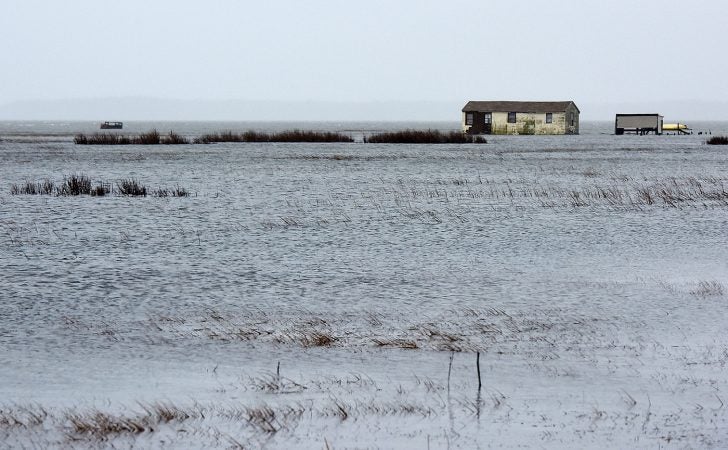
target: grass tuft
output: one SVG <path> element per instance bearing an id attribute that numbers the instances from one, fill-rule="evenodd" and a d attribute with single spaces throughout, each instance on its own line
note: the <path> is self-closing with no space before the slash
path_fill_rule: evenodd
<path id="1" fill-rule="evenodd" d="M 70 175 L 64 178 L 64 182 L 57 190 L 57 195 L 63 196 L 91 195 L 92 185 L 91 179 L 87 176 L 82 174 L 75 175 Z"/>
<path id="2" fill-rule="evenodd" d="M 140 184 L 137 180 L 133 179 L 125 179 L 117 182 L 117 186 L 119 194 L 126 196 L 147 196 L 147 191 L 146 187 Z"/>
<path id="3" fill-rule="evenodd" d="M 12 184 L 10 191 L 12 195 L 53 195 L 55 188 L 53 181 L 47 179 L 42 182 L 33 182 L 27 181 L 22 185 Z"/>
<path id="4" fill-rule="evenodd" d="M 333 345 L 338 339 L 329 333 L 321 331 L 315 330 L 311 330 L 303 333 L 300 339 L 301 344 L 305 347 L 327 347 Z"/>
<path id="5" fill-rule="evenodd" d="M 97 186 L 93 187 L 90 193 L 91 196 L 104 196 L 110 193 L 111 191 L 111 185 L 106 183 L 98 182 Z"/>

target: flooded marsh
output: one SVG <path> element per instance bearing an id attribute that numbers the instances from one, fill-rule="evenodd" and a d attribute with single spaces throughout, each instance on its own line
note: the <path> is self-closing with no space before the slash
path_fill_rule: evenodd
<path id="1" fill-rule="evenodd" d="M 316 124 L 316 131 L 348 134 L 358 142 L 306 143 L 227 142 L 204 145 L 144 146 L 74 145 L 73 135 L 92 132 L 85 124 L 26 127 L 5 123 L 0 126 L 0 447 L 39 447 L 406 448 L 544 447 L 549 448 L 722 448 L 728 445 L 728 343 L 724 336 L 728 318 L 728 154 L 699 136 L 610 136 L 608 124 L 583 124 L 582 136 L 493 136 L 484 144 L 421 145 L 361 143 L 363 135 L 410 127 L 376 124 Z M 227 129 L 250 130 L 251 124 L 139 124 L 138 129 L 173 130 L 186 138 Z M 58 195 L 73 175 L 112 187 L 106 195 Z M 294 126 L 258 123 L 261 132 L 274 133 Z M 477 353 L 483 382 L 478 390 Z M 123 195 L 142 188 L 148 195 Z"/>

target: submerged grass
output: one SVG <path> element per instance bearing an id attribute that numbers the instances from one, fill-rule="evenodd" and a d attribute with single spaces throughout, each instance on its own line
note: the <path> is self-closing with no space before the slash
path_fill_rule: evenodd
<path id="1" fill-rule="evenodd" d="M 177 186 L 171 189 L 165 188 L 158 188 L 151 193 L 156 197 L 188 197 L 190 194 L 188 190 L 181 187 Z"/>
<path id="2" fill-rule="evenodd" d="M 406 130 L 373 134 L 364 138 L 364 143 L 400 143 L 423 144 L 452 144 L 475 143 L 487 143 L 487 140 L 480 136 L 472 136 L 456 131 L 445 133 L 435 130 L 427 129 L 429 130 Z"/>
<path id="3" fill-rule="evenodd" d="M 78 133 L 74 138 L 74 143 L 81 145 L 128 145 L 132 143 L 132 140 L 128 137 L 124 135 L 111 133 L 98 133 L 88 136 L 82 133 Z"/>

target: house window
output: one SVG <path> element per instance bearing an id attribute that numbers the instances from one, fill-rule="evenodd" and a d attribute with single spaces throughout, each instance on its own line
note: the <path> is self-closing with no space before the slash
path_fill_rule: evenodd
<path id="1" fill-rule="evenodd" d="M 546 116 L 545 123 L 550 124 L 553 122 L 553 114 L 551 113 L 546 113 Z"/>
<path id="2" fill-rule="evenodd" d="M 484 113 L 484 123 L 487 124 L 491 124 L 492 122 L 492 113 L 488 112 L 486 113 Z"/>
<path id="3" fill-rule="evenodd" d="M 466 113 L 466 125 L 473 125 L 473 113 Z"/>
<path id="4" fill-rule="evenodd" d="M 507 122 L 510 123 L 516 123 L 516 112 L 509 112 Z"/>

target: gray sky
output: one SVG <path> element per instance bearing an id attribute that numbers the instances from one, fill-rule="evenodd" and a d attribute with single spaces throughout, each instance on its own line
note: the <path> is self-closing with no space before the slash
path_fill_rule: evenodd
<path id="1" fill-rule="evenodd" d="M 572 99 L 581 104 L 683 100 L 728 102 L 728 61 L 726 57 L 728 4 L 725 0 L 495 1 L 429 1 L 417 0 L 360 1 L 306 0 L 232 1 L 138 0 L 108 1 L 3 0 L 0 4 L 0 105 L 19 101 L 138 97 L 185 100 L 268 100 L 368 102 L 391 101 L 423 101 L 463 103 L 470 99 L 558 100 Z"/>

